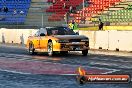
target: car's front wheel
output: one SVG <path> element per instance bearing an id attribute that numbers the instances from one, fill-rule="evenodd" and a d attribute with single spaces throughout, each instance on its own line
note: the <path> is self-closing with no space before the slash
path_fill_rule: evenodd
<path id="1" fill-rule="evenodd" d="M 33 43 L 31 43 L 30 42 L 28 51 L 30 55 L 34 55 L 35 54 L 34 50 L 35 51 Z"/>
<path id="2" fill-rule="evenodd" d="M 82 52 L 83 56 L 87 56 L 88 52 L 88 50 L 83 50 Z"/>
<path id="3" fill-rule="evenodd" d="M 48 51 L 47 49 L 48 53 L 49 56 L 53 56 L 53 43 L 52 42 L 48 42 L 48 48 L 47 46 Z"/>

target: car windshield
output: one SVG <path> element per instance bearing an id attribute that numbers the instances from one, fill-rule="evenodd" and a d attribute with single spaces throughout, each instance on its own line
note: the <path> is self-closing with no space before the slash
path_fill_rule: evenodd
<path id="1" fill-rule="evenodd" d="M 47 35 L 50 35 L 48 36 L 53 35 L 75 35 L 75 32 L 73 31 L 67 27 L 54 27 L 52 28 L 46 28 L 47 30 Z"/>

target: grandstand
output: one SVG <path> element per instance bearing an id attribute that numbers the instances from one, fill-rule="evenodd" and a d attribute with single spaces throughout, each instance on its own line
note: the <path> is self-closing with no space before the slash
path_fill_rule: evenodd
<path id="1" fill-rule="evenodd" d="M 101 17 L 103 21 L 103 22 L 107 22 L 114 23 L 110 25 L 131 25 L 132 19 L 132 5 L 128 5 L 127 7 L 119 10 L 113 11 L 109 11 L 109 14 L 105 15 L 101 15 Z M 126 4 L 126 3 L 125 2 L 125 4 Z"/>
<path id="2" fill-rule="evenodd" d="M 41 26 L 61 25 L 59 24 L 64 22 L 65 21 L 54 22 L 50 22 L 48 21 L 48 17 L 51 16 L 51 13 L 46 13 L 45 9 L 46 11 L 46 9 L 53 4 L 47 2 L 47 0 L 0 0 L 0 27 L 3 28 L 1 27 L 10 28 L 32 28 L 30 27 L 34 28 L 43 27 Z M 10 10 L 7 13 L 3 11 L 3 8 L 6 7 Z M 14 15 L 14 10 L 15 8 L 17 12 L 18 13 Z M 24 13 L 22 16 L 20 13 L 20 11 L 23 11 Z"/>
<path id="3" fill-rule="evenodd" d="M 73 0 L 68 0 L 70 1 L 64 0 L 57 0 L 57 2 L 51 6 L 45 11 L 54 13 L 48 18 L 52 21 L 55 20 L 57 21 L 64 20 L 64 14 L 66 14 L 67 13 L 70 6 L 73 6 L 75 11 L 76 11 L 75 13 L 71 13 L 70 16 L 71 20 L 75 19 L 74 20 L 81 25 L 86 26 L 97 26 L 99 21 L 98 19 L 101 18 L 101 19 L 105 24 L 106 25 L 131 25 L 132 19 L 131 21 L 132 16 L 131 18 L 132 9 L 131 8 L 132 0 L 87 0 L 84 2 L 88 2 L 88 5 L 83 8 L 82 9 L 83 1 L 84 0 L 76 0 L 76 2 Z M 63 8 L 63 3 L 66 3 L 67 8 Z M 84 22 L 81 22 L 83 17 L 86 21 L 84 25 Z M 53 0 L 49 0 L 50 3 Z"/>
<path id="4" fill-rule="evenodd" d="M 20 28 L 22 27 L 27 28 L 36 27 L 49 26 L 53 25 L 52 26 L 58 25 L 57 26 L 61 25 L 66 24 L 65 19 L 65 14 L 70 12 L 69 11 L 71 5 L 74 11 L 74 12 L 69 14 L 69 23 L 71 20 L 75 20 L 80 26 L 97 26 L 99 21 L 99 17 L 104 23 L 104 24 L 108 26 L 113 25 L 132 25 L 132 0 L 55 0 L 56 1 L 54 4 L 54 0 L 4 0 L 0 0 L 0 27 L 15 27 Z M 5 5 L 9 10 L 7 13 L 3 12 L 2 9 Z M 15 9 L 16 9 L 18 14 L 16 15 L 13 14 L 14 10 Z M 22 15 L 21 16 L 20 11 L 24 11 L 24 14 Z M 65 2 L 65 6 L 64 8 L 64 4 Z M 82 21 L 85 20 L 85 22 Z"/>
<path id="5" fill-rule="evenodd" d="M 118 21 L 119 22 L 121 23 L 119 24 L 118 25 L 122 25 L 124 24 L 131 25 L 128 23 L 132 22 L 130 19 L 129 21 L 125 18 L 129 18 L 131 19 L 132 17 L 130 16 L 131 12 L 131 11 L 130 9 L 128 14 L 127 11 L 129 11 L 125 9 L 132 3 L 132 1 L 128 0 L 130 1 L 124 0 L 126 1 L 120 0 L 90 0 L 89 3 L 93 3 L 91 6 L 91 4 L 87 7 L 86 7 L 81 10 L 77 11 L 77 14 L 72 14 L 77 21 L 78 22 L 80 23 L 81 21 L 81 17 L 83 16 L 80 16 L 81 13 L 82 15 L 84 10 L 84 15 L 86 17 L 86 21 L 85 25 L 93 26 L 97 26 L 99 21 L 98 19 L 101 18 L 102 20 L 105 24 L 106 25 L 117 25 Z M 119 13 L 117 12 L 122 11 Z M 123 14 L 125 15 L 122 15 Z M 118 16 L 119 15 L 121 16 Z"/>
<path id="6" fill-rule="evenodd" d="M 56 21 L 52 21 L 52 22 L 47 19 L 52 15 L 51 13 L 47 13 L 46 10 L 48 8 L 52 5 L 52 3 L 48 3 L 47 0 L 32 0 L 31 5 L 29 9 L 28 16 L 27 14 L 27 19 L 25 23 L 27 25 L 34 25 L 38 27 L 43 26 L 52 26 L 50 25 L 55 26 L 56 24 L 56 26 L 64 23 L 64 20 L 58 22 Z"/>
<path id="7" fill-rule="evenodd" d="M 0 24 L 5 25 L 3 24 L 9 25 L 20 24 L 24 24 L 24 23 L 26 19 L 27 13 L 28 15 L 28 10 L 30 6 L 30 0 L 18 0 L 20 1 L 12 0 L 0 0 L 0 10 L 1 8 L 0 13 Z M 9 8 L 8 9 L 8 12 L 4 12 L 3 9 L 5 7 Z M 15 14 L 14 15 L 14 11 L 16 8 L 17 13 Z M 25 13 L 22 14 L 19 12 L 23 11 Z"/>

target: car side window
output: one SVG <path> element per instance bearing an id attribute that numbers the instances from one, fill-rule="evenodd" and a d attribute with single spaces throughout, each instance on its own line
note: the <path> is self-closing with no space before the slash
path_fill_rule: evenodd
<path id="1" fill-rule="evenodd" d="M 45 28 L 42 28 L 40 29 L 36 32 L 34 36 L 37 36 L 35 37 L 39 36 L 43 36 L 47 35 L 47 32 Z"/>
<path id="2" fill-rule="evenodd" d="M 42 36 L 48 35 L 47 34 L 47 32 L 45 28 L 41 28 L 39 31 L 39 35 Z"/>
<path id="3" fill-rule="evenodd" d="M 52 30 L 52 35 L 57 35 L 58 34 L 58 30 Z"/>

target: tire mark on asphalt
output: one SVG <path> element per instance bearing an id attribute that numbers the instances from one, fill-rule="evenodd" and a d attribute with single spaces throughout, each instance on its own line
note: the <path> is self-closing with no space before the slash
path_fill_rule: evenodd
<path id="1" fill-rule="evenodd" d="M 74 71 L 76 66 L 76 68 L 80 66 L 81 65 L 77 65 L 63 64 L 59 63 L 47 62 L 43 62 L 40 60 L 36 60 L 32 59 L 32 56 L 26 56 L 22 55 L 12 54 L 6 55 L 2 54 L 0 58 L 1 61 L 5 60 L 6 61 L 0 63 L 2 64 L 6 62 L 7 64 L 7 61 L 11 61 L 13 64 L 14 62 L 14 64 L 10 65 L 8 64 L 12 64 L 8 62 L 7 66 L 11 66 L 11 67 L 11 68 L 16 69 L 18 68 L 16 68 L 17 66 L 15 65 L 15 67 L 12 67 L 13 65 L 16 64 L 18 64 L 17 61 L 21 62 L 19 61 L 23 62 L 21 61 L 26 61 L 26 63 L 28 62 L 37 63 L 44 63 L 42 64 L 50 63 L 51 65 L 51 66 L 55 64 L 58 64 L 65 67 L 71 66 L 70 67 L 74 68 Z M 89 73 L 90 73 L 93 72 L 97 72 L 95 73 L 100 72 L 100 68 L 101 69 L 102 73 L 105 73 L 108 72 L 106 73 L 116 71 L 115 69 L 110 69 L 104 68 L 106 69 L 102 68 L 102 70 L 101 68 L 87 66 L 83 66 L 83 67 L 88 68 Z M 19 59 L 15 59 L 18 57 L 20 57 L 18 56 L 22 57 L 22 56 L 27 58 L 25 59 L 26 58 L 22 59 L 24 58 Z M 90 70 L 91 69 L 93 70 L 90 72 L 89 68 Z M 23 65 L 24 67 L 26 64 Z M 18 66 L 20 66 L 20 62 L 19 65 Z"/>

